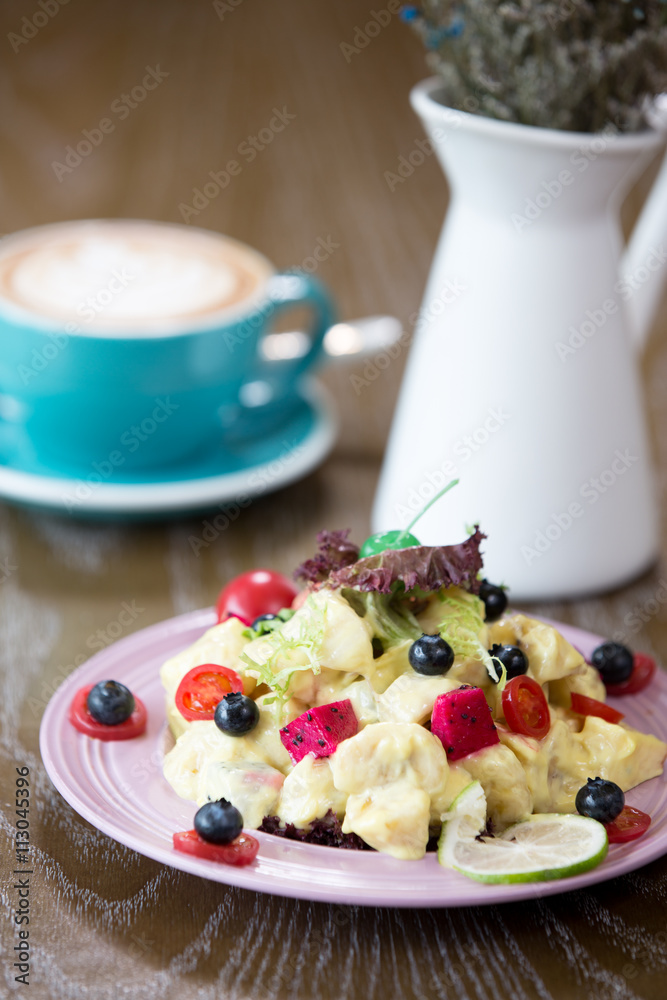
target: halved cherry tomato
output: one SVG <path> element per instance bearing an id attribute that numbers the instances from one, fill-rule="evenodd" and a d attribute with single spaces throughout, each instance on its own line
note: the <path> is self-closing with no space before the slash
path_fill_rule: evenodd
<path id="1" fill-rule="evenodd" d="M 113 725 L 103 724 L 94 719 L 87 708 L 87 696 L 94 686 L 92 684 L 83 687 L 77 691 L 70 706 L 69 713 L 69 721 L 77 730 L 85 735 L 105 741 L 117 741 L 131 739 L 144 733 L 147 722 L 147 712 L 145 706 L 136 694 L 134 695 L 135 703 L 135 708 L 131 715 L 126 721 Z"/>
<path id="2" fill-rule="evenodd" d="M 637 693 L 646 688 L 653 678 L 656 670 L 656 661 L 645 653 L 634 653 L 633 670 L 630 676 L 626 681 L 616 684 L 607 684 L 606 689 L 608 694 L 614 697 Z"/>
<path id="3" fill-rule="evenodd" d="M 297 589 L 287 577 L 274 571 L 266 569 L 256 569 L 242 574 L 231 581 L 221 591 L 217 600 L 216 607 L 219 623 L 232 616 L 239 618 L 249 625 L 259 616 L 265 614 L 277 614 L 281 609 L 290 607 L 297 594 Z"/>
<path id="4" fill-rule="evenodd" d="M 202 839 L 196 831 L 193 829 L 173 834 L 173 845 L 175 849 L 187 854 L 214 861 L 236 866 L 244 866 L 253 862 L 260 848 L 258 841 L 250 835 L 242 833 L 233 841 L 229 844 L 223 845 L 213 844 Z"/>
<path id="5" fill-rule="evenodd" d="M 599 717 L 611 723 L 618 723 L 625 715 L 605 703 L 593 698 L 574 692 L 571 695 L 571 708 L 573 712 L 582 715 Z"/>
<path id="6" fill-rule="evenodd" d="M 626 805 L 616 818 L 605 826 L 610 843 L 624 843 L 636 839 L 646 832 L 651 822 L 651 817 L 641 810 Z"/>
<path id="7" fill-rule="evenodd" d="M 550 715 L 548 705 L 541 687 L 534 679 L 524 674 L 511 679 L 506 686 L 502 694 L 502 707 L 506 722 L 513 732 L 539 739 L 545 738 L 550 729 Z"/>
<path id="8" fill-rule="evenodd" d="M 200 721 L 213 719 L 217 704 L 230 692 L 243 693 L 243 682 L 237 673 L 230 669 L 216 664 L 207 663 L 194 667 L 181 680 L 175 695 L 175 705 L 187 721 Z"/>

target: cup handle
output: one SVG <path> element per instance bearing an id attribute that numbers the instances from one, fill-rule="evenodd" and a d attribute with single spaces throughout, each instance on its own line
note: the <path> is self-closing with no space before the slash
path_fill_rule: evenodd
<path id="1" fill-rule="evenodd" d="M 294 383 L 324 355 L 323 343 L 326 332 L 335 323 L 335 307 L 329 293 L 319 280 L 309 275 L 285 272 L 273 275 L 269 280 L 267 288 L 267 324 L 258 346 L 259 359 L 252 371 L 252 379 L 241 389 L 241 397 L 245 406 L 253 405 L 251 401 L 243 398 L 252 395 L 251 387 L 260 384 L 264 385 L 264 394 L 269 404 L 279 402 L 293 387 Z M 262 356 L 261 343 L 264 337 L 271 334 L 271 321 L 279 314 L 295 306 L 309 306 L 313 313 L 312 324 L 307 332 L 311 343 L 305 352 L 287 360 L 269 360 Z M 261 409 L 261 390 L 256 405 Z"/>

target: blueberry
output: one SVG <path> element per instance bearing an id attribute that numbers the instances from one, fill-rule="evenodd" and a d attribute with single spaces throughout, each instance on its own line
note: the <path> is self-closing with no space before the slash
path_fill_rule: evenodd
<path id="1" fill-rule="evenodd" d="M 409 650 L 409 663 L 415 671 L 424 675 L 433 676 L 445 674 L 450 668 L 454 661 L 454 652 L 451 646 L 439 635 L 423 634 L 420 638 L 413 642 Z"/>
<path id="2" fill-rule="evenodd" d="M 485 604 L 485 617 L 486 621 L 493 621 L 499 618 L 504 612 L 507 607 L 508 602 L 506 594 L 502 587 L 495 585 L 484 579 L 481 584 L 479 592 L 479 596 Z"/>
<path id="3" fill-rule="evenodd" d="M 269 613 L 265 613 L 255 618 L 251 626 L 253 630 L 257 631 L 262 622 L 266 622 L 273 621 L 278 617 L 276 614 Z"/>
<path id="4" fill-rule="evenodd" d="M 617 684 L 626 681 L 633 671 L 634 659 L 632 652 L 625 646 L 617 642 L 607 641 L 594 650 L 590 661 L 598 670 L 602 679 L 605 684 Z"/>
<path id="5" fill-rule="evenodd" d="M 258 723 L 260 715 L 257 704 L 250 698 L 240 693 L 233 692 L 228 694 L 217 704 L 214 715 L 215 724 L 221 731 L 230 736 L 239 737 L 245 735 L 255 728 Z"/>
<path id="6" fill-rule="evenodd" d="M 617 817 L 624 807 L 625 801 L 624 793 L 616 783 L 598 777 L 588 779 L 586 785 L 579 789 L 576 796 L 575 805 L 579 814 L 595 819 L 602 823 L 609 823 Z"/>
<path id="7" fill-rule="evenodd" d="M 489 652 L 491 656 L 499 660 L 505 667 L 507 674 L 507 680 L 511 680 L 512 678 L 526 673 L 528 668 L 528 661 L 524 652 L 517 646 L 507 644 L 503 645 L 497 644 L 493 644 Z"/>
<path id="8" fill-rule="evenodd" d="M 206 803 L 196 813 L 194 819 L 194 828 L 202 839 L 215 844 L 227 844 L 232 842 L 240 833 L 243 827 L 243 820 L 241 812 L 223 797 L 221 800 Z"/>
<path id="9" fill-rule="evenodd" d="M 101 724 L 113 726 L 125 722 L 132 714 L 135 708 L 135 698 L 125 685 L 113 680 L 106 680 L 98 683 L 90 691 L 87 697 L 87 708 L 93 719 Z"/>

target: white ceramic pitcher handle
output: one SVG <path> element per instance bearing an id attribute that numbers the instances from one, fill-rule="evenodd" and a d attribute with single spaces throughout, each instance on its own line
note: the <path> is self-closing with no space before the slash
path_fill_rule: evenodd
<path id="1" fill-rule="evenodd" d="M 635 225 L 621 260 L 620 277 L 628 286 L 627 312 L 633 342 L 638 351 L 642 350 L 648 338 L 657 311 L 660 304 L 667 274 L 667 153 L 665 153 L 653 185 Z M 667 135 L 667 93 L 656 97 L 651 117 L 653 127 Z"/>

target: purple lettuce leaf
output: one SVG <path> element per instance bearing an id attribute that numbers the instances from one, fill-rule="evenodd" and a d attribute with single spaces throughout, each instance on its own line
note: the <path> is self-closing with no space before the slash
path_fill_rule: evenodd
<path id="1" fill-rule="evenodd" d="M 396 582 L 402 582 L 407 591 L 417 588 L 422 591 L 429 592 L 453 585 L 460 586 L 473 593 L 478 593 L 480 584 L 478 577 L 483 565 L 480 546 L 485 536 L 476 525 L 474 533 L 462 543 L 446 546 L 418 546 L 402 549 L 388 549 L 381 553 L 364 558 L 331 572 L 326 584 L 331 587 L 349 587 L 364 591 L 374 591 L 387 594 L 392 592 Z"/>
<path id="2" fill-rule="evenodd" d="M 330 574 L 356 562 L 359 556 L 359 548 L 352 542 L 348 540 L 350 529 L 331 531 L 323 530 L 318 533 L 317 538 L 319 549 L 315 557 L 306 561 L 298 567 L 294 574 L 296 579 L 302 579 L 310 583 L 321 583 L 329 578 Z"/>

